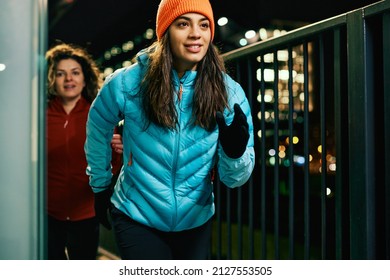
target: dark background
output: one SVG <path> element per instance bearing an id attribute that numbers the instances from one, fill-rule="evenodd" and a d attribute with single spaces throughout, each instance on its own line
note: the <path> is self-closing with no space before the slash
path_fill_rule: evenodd
<path id="1" fill-rule="evenodd" d="M 140 49 L 149 45 L 152 40 L 144 40 L 143 35 L 147 28 L 155 29 L 155 17 L 160 0 L 49 0 L 49 47 L 58 40 L 70 43 L 75 43 L 87 47 L 95 58 L 101 58 L 105 51 L 116 45 L 121 45 L 124 41 L 133 40 L 136 44 L 134 50 L 126 55 L 132 56 Z M 373 0 L 332 0 L 328 1 L 308 0 L 297 1 L 285 0 L 211 0 L 214 12 L 215 21 L 222 16 L 229 17 L 231 32 L 224 37 L 216 23 L 216 29 L 214 42 L 225 52 L 239 47 L 236 34 L 243 35 L 246 30 L 251 29 L 257 30 L 261 27 L 291 30 L 307 24 L 317 22 L 377 2 Z"/>

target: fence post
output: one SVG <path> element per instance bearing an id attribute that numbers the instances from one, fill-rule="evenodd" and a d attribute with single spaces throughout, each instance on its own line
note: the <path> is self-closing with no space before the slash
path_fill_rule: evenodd
<path id="1" fill-rule="evenodd" d="M 370 39 L 370 34 L 364 18 L 364 9 L 358 9 L 347 14 L 347 24 L 348 94 L 349 149 L 349 153 L 350 225 L 350 259 L 375 259 L 375 178 L 374 173 L 375 169 L 374 152 L 375 143 L 374 134 L 374 110 L 373 69 L 372 49 Z"/>

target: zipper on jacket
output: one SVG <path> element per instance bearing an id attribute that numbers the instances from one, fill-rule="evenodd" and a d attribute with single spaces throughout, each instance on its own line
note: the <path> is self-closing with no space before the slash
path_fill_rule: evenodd
<path id="1" fill-rule="evenodd" d="M 179 148 L 181 132 L 181 127 L 179 124 L 177 132 L 177 136 L 175 140 L 175 151 L 173 160 L 172 177 L 172 187 L 171 185 L 173 197 L 175 202 L 175 217 L 173 217 L 172 222 L 173 227 L 172 228 L 176 227 L 177 219 L 177 202 L 175 194 L 175 186 L 176 182 L 175 181 L 177 166 L 177 161 L 179 154 Z M 183 89 L 183 85 L 181 81 L 180 83 L 178 93 L 178 100 L 180 101 L 182 97 Z M 180 120 L 181 110 L 178 110 L 179 112 L 178 118 L 180 124 Z M 181 106 L 179 101 L 179 107 Z"/>
<path id="2" fill-rule="evenodd" d="M 183 85 L 181 81 L 180 84 L 178 94 L 178 98 L 180 102 L 182 98 L 183 89 Z"/>
<path id="3" fill-rule="evenodd" d="M 66 115 L 66 117 L 65 122 L 63 127 L 65 132 L 65 142 L 66 146 L 65 147 L 66 151 L 66 155 L 67 155 L 65 159 L 66 164 L 66 168 L 65 173 L 66 171 L 66 177 L 68 181 L 68 185 L 72 185 L 71 178 L 71 176 L 69 176 L 69 171 L 70 165 L 69 161 L 70 143 L 69 144 L 70 139 L 69 130 L 68 126 L 70 121 L 72 121 L 71 117 L 70 115 Z M 72 211 L 69 209 L 70 208 L 66 209 L 67 214 L 66 217 L 67 220 L 70 220 L 70 217 L 67 215 Z M 71 196 L 69 192 L 68 191 L 67 197 L 68 195 L 67 200 L 69 201 Z M 70 204 L 72 203 L 68 203 L 68 207 Z"/>

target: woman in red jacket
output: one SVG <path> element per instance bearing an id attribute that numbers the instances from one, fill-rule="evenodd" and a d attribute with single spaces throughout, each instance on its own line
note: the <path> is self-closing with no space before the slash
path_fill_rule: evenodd
<path id="1" fill-rule="evenodd" d="M 97 250 L 99 241 L 99 223 L 95 216 L 94 201 L 94 196 L 89 184 L 89 179 L 85 171 L 87 164 L 84 149 L 84 144 L 86 137 L 86 122 L 90 106 L 95 97 L 101 85 L 101 80 L 98 67 L 86 50 L 80 47 L 61 43 L 48 50 L 46 56 L 48 64 L 48 96 L 47 119 L 47 173 L 48 177 L 47 186 L 48 238 L 48 259 L 96 259 Z M 121 156 L 117 153 L 113 153 L 113 174 L 119 171 Z"/>

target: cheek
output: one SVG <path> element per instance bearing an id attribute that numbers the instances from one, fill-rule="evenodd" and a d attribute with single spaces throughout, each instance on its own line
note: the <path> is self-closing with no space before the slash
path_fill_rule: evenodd
<path id="1" fill-rule="evenodd" d="M 207 50 L 208 48 L 211 43 L 211 33 L 209 30 L 207 34 L 205 34 L 204 39 L 204 43 Z"/>
<path id="2" fill-rule="evenodd" d="M 63 81 L 61 79 L 57 78 L 56 78 L 54 82 L 54 88 L 57 90 L 63 83 Z"/>
<path id="3" fill-rule="evenodd" d="M 80 78 L 80 79 L 82 82 L 83 86 L 86 86 L 86 82 L 85 77 L 83 74 Z"/>
<path id="4" fill-rule="evenodd" d="M 170 47 L 173 57 L 177 57 L 178 56 L 180 52 L 179 49 L 178 44 L 175 40 L 174 38 L 170 37 Z"/>
<path id="5" fill-rule="evenodd" d="M 78 84 L 82 86 L 83 87 L 87 86 L 86 85 L 86 82 L 84 78 L 85 77 L 78 77 L 77 80 Z"/>

